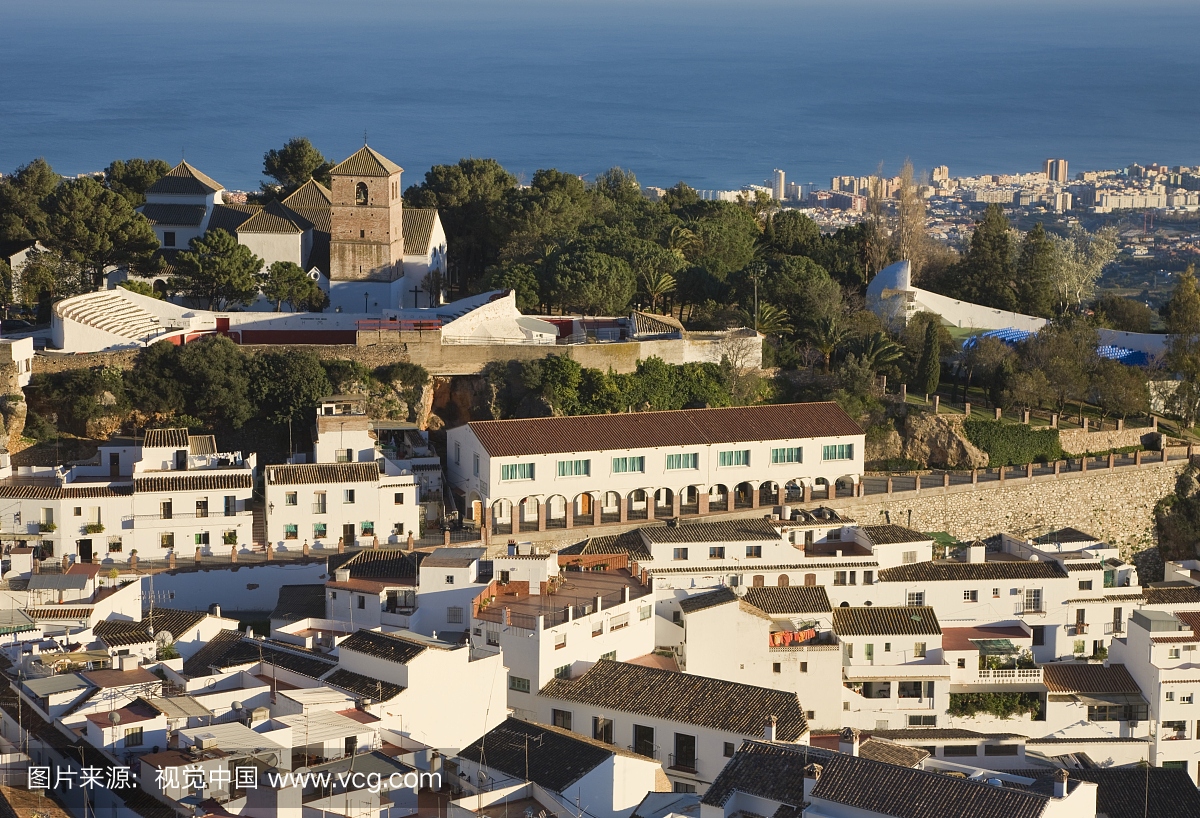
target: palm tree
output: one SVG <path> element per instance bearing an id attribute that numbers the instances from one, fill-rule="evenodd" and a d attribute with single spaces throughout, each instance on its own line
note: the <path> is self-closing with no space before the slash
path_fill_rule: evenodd
<path id="1" fill-rule="evenodd" d="M 876 372 L 900 360 L 903 356 L 903 351 L 900 346 L 890 339 L 885 333 L 877 331 L 858 340 L 854 347 L 854 351 L 872 372 Z"/>
<path id="2" fill-rule="evenodd" d="M 652 269 L 642 274 L 644 288 L 651 301 L 651 311 L 657 314 L 659 300 L 676 289 L 676 282 L 674 276 L 668 271 Z"/>
<path id="3" fill-rule="evenodd" d="M 826 374 L 830 371 L 832 355 L 845 339 L 848 333 L 842 325 L 840 315 L 834 315 L 821 317 L 806 329 L 805 334 L 814 347 L 822 354 Z"/>
<path id="4" fill-rule="evenodd" d="M 749 313 L 745 314 L 748 322 L 753 321 L 756 329 L 764 335 L 778 337 L 793 331 L 793 327 L 790 323 L 790 317 L 786 309 L 780 308 L 765 302 L 759 304 L 757 320 Z"/>
<path id="5" fill-rule="evenodd" d="M 694 231 L 682 224 L 676 224 L 671 229 L 666 240 L 666 247 L 670 250 L 682 261 L 686 261 L 687 252 L 698 247 L 700 243 L 699 238 Z"/>

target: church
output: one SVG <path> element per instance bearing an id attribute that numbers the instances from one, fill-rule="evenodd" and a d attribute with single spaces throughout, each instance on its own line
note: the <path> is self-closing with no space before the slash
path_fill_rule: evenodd
<path id="1" fill-rule="evenodd" d="M 331 312 L 378 313 L 387 310 L 436 306 L 444 302 L 447 239 L 436 209 L 404 208 L 402 202 L 401 167 L 366 145 L 330 170 L 331 187 L 327 188 L 311 179 L 285 199 L 262 206 L 224 202 L 224 187 L 184 161 L 152 185 L 140 210 L 152 224 L 168 263 L 176 252 L 187 249 L 190 240 L 218 227 L 231 233 L 268 265 L 276 261 L 292 261 L 307 271 L 329 295 Z M 164 289 L 166 274 L 153 283 L 157 289 Z M 252 309 L 273 308 L 261 300 Z"/>

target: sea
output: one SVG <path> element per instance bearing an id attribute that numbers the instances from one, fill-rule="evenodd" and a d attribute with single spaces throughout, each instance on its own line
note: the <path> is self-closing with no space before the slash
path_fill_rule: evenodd
<path id="1" fill-rule="evenodd" d="M 919 171 L 946 164 L 954 175 L 1032 171 L 1048 157 L 1068 158 L 1071 171 L 1122 167 L 1132 162 L 1200 165 L 1200 2 L 1193 0 L 408 0 L 0 0 L 0 173 L 42 155 L 63 175 L 98 171 L 115 158 L 158 157 L 173 163 L 183 157 L 231 189 L 255 189 L 261 181 L 263 152 L 301 134 L 336 161 L 367 142 L 406 168 L 405 185 L 419 182 L 430 166 L 469 156 L 494 157 L 523 180 L 549 166 L 591 178 L 613 165 L 633 170 L 644 185 L 727 189 L 764 181 L 778 167 L 793 181 L 826 186 L 832 175 L 894 173 L 909 158 Z"/>

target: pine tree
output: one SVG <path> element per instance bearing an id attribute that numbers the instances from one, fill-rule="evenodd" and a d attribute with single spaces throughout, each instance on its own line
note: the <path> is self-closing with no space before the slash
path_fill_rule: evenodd
<path id="1" fill-rule="evenodd" d="M 988 207 L 971 240 L 969 249 L 961 265 L 956 295 L 964 300 L 1003 310 L 1016 310 L 1018 305 L 1015 288 L 1010 226 L 1001 206 L 993 204 Z"/>
<path id="2" fill-rule="evenodd" d="M 1026 236 L 1022 243 L 1016 269 L 1018 309 L 1023 313 L 1048 318 L 1053 316 L 1054 292 L 1053 286 L 1056 252 L 1054 244 L 1044 230 L 1041 224 L 1037 224 Z"/>

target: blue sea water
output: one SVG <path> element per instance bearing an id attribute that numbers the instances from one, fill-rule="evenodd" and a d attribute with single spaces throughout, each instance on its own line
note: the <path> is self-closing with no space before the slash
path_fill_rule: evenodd
<path id="1" fill-rule="evenodd" d="M 591 175 L 616 164 L 634 170 L 644 184 L 724 188 L 762 180 L 777 166 L 793 180 L 827 182 L 830 175 L 894 171 L 907 156 L 921 169 L 947 163 L 953 173 L 1029 171 L 1050 155 L 1069 159 L 1072 171 L 1139 163 L 1200 164 L 1200 3 L 1190 0 L 723 0 L 23 0 L 0 0 L 0 171 L 43 155 L 63 174 L 98 170 L 115 158 L 146 156 L 188 160 L 232 189 L 258 186 L 263 151 L 305 134 L 331 158 L 343 158 L 364 138 L 407 169 L 405 184 L 417 182 L 431 164 L 489 155 L 526 178 L 543 166 Z"/>

